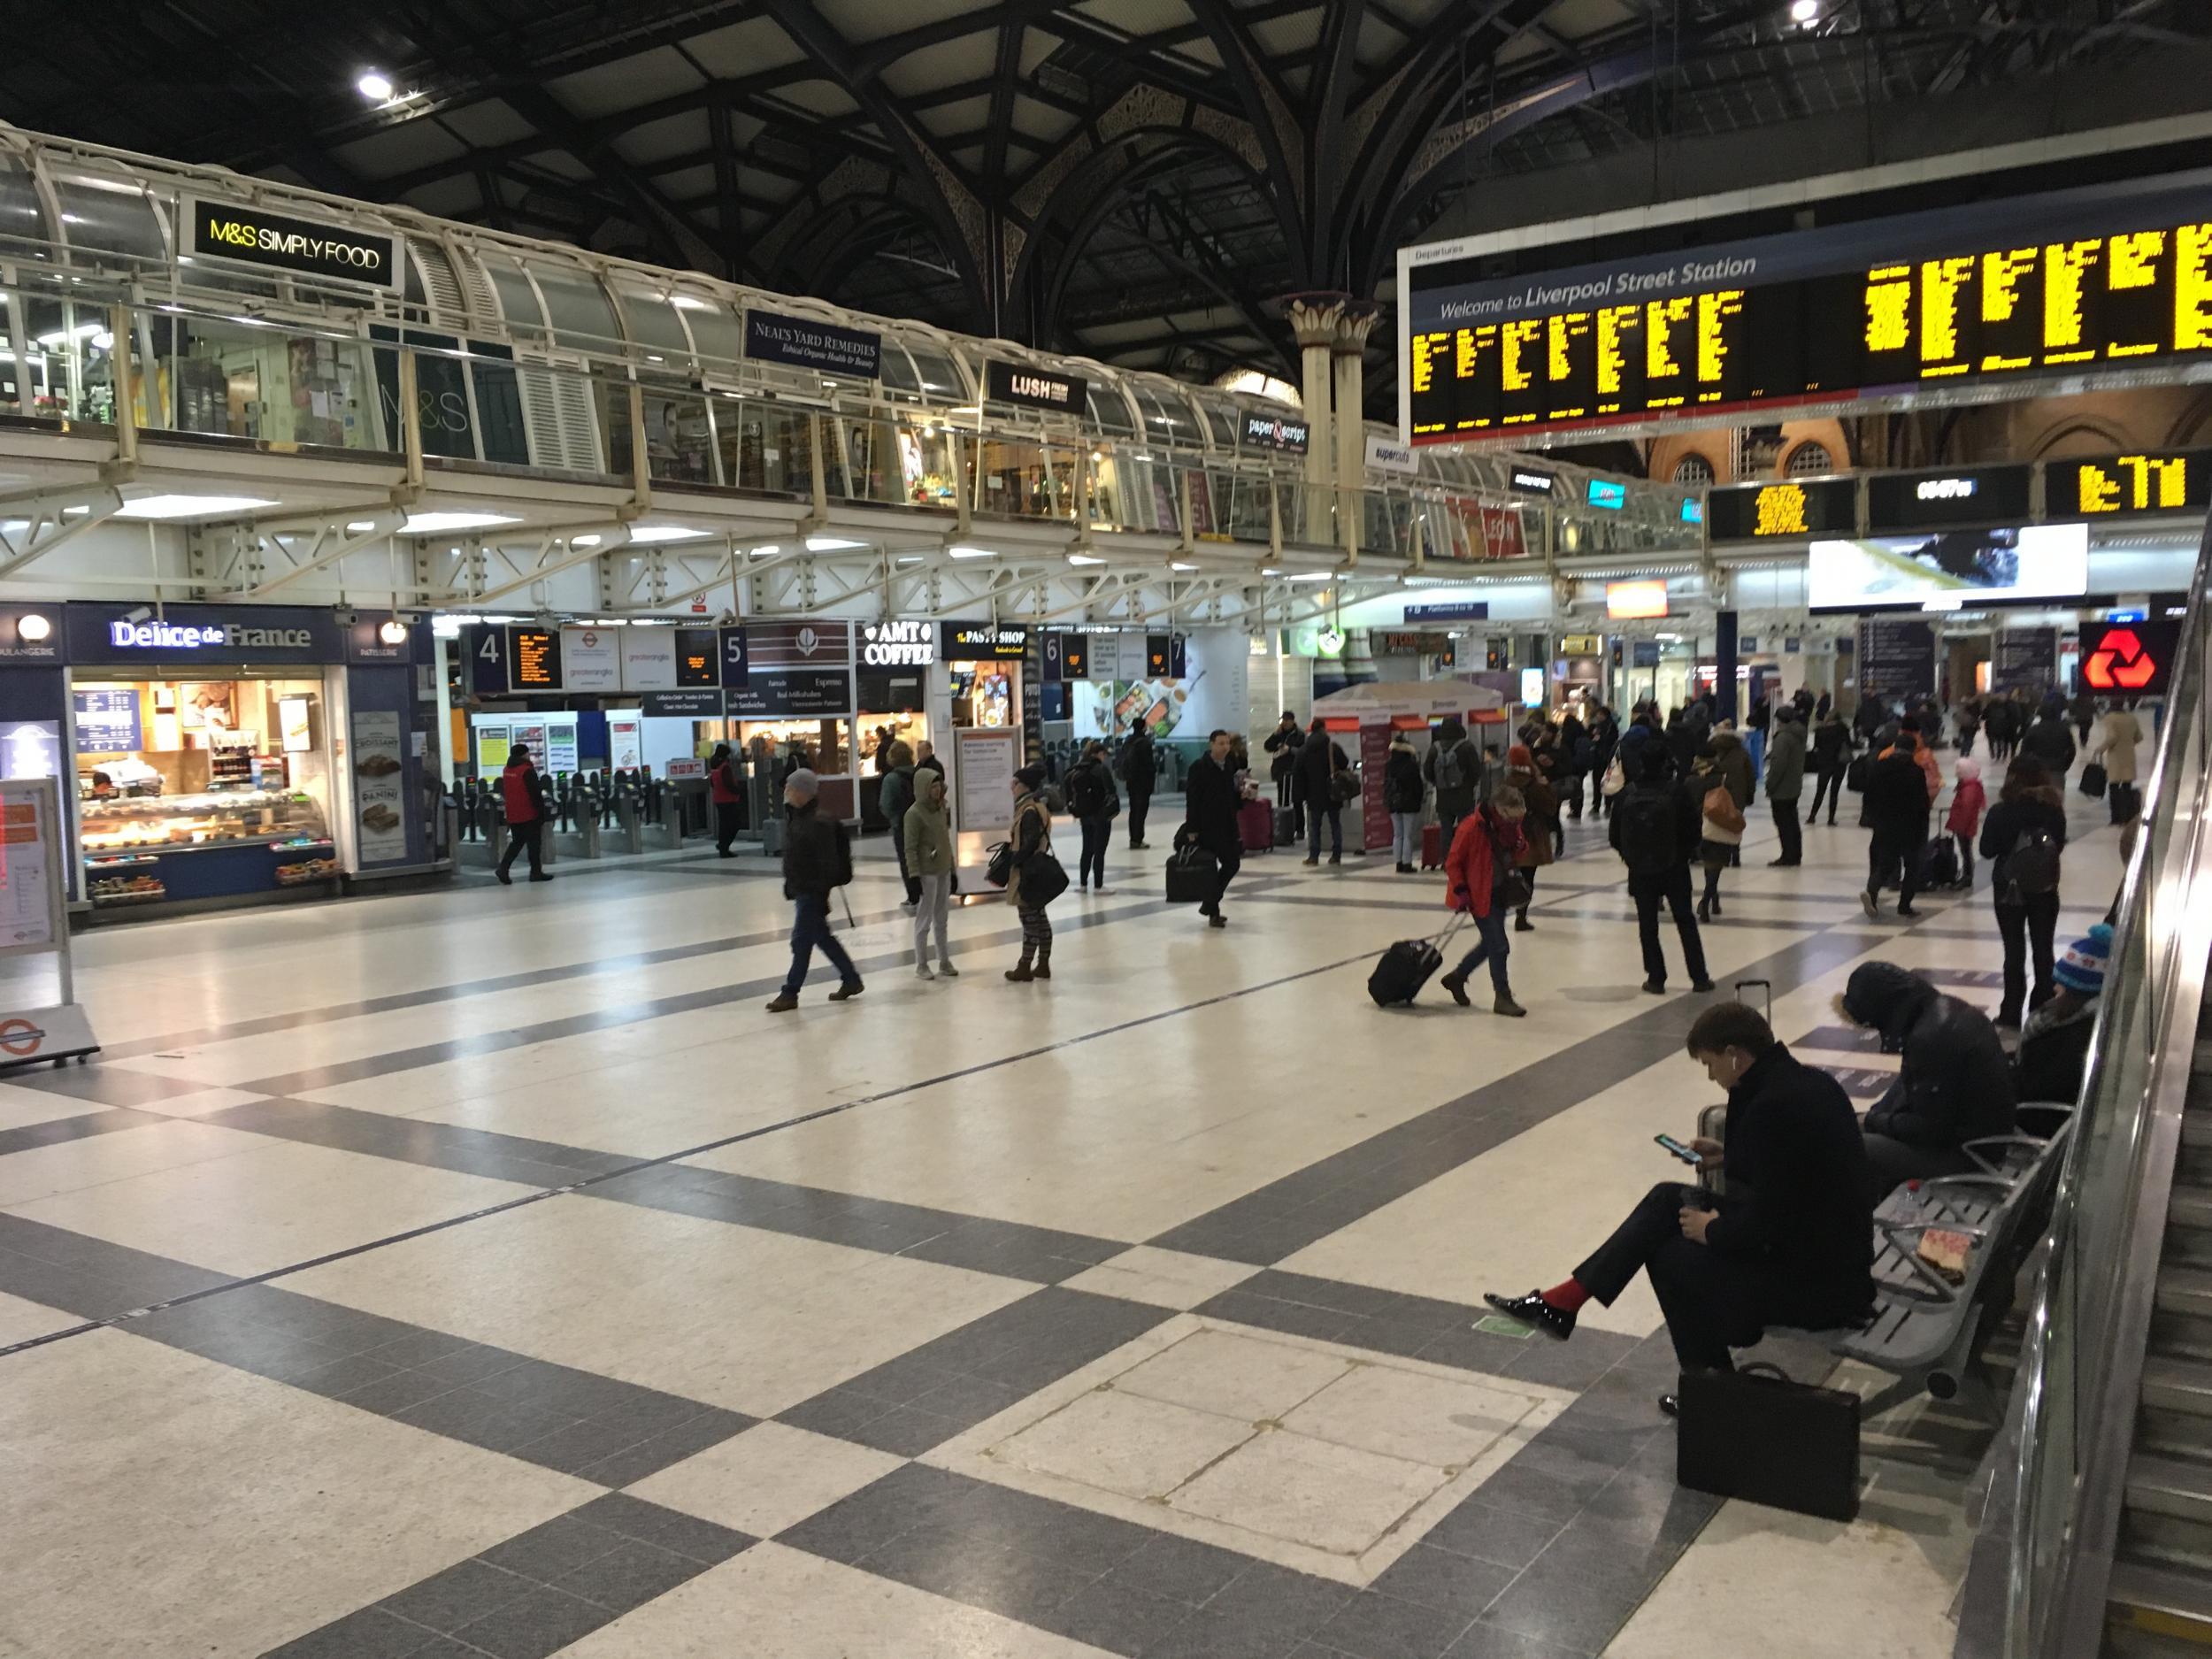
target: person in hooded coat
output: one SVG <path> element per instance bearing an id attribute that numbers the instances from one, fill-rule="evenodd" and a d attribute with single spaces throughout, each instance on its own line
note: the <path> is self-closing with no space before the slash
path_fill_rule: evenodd
<path id="1" fill-rule="evenodd" d="M 1807 758 L 1808 738 L 1801 710 L 1793 702 L 1776 709 L 1766 755 L 1766 788 L 1780 844 L 1780 855 L 1770 863 L 1776 867 L 1795 867 L 1801 863 L 1802 841 L 1799 807 Z"/>
<path id="2" fill-rule="evenodd" d="M 1441 846 L 1447 849 L 1453 844 L 1459 821 L 1473 812 L 1483 772 L 1482 755 L 1468 736 L 1462 721 L 1454 716 L 1440 721 L 1435 737 L 1422 762 L 1423 779 L 1435 789 L 1435 807 Z"/>
<path id="3" fill-rule="evenodd" d="M 1426 792 L 1419 762 L 1407 733 L 1394 730 L 1387 752 L 1384 781 L 1385 803 L 1392 821 L 1394 866 L 1398 874 L 1417 873 L 1421 835 L 1421 815 Z"/>
<path id="4" fill-rule="evenodd" d="M 1893 963 L 1865 963 L 1853 972 L 1835 1006 L 1847 1021 L 1880 1033 L 1883 1050 L 1902 1056 L 1898 1078 L 1864 1116 L 1863 1125 L 1870 1175 L 1870 1201 L 1877 1204 L 1903 1181 L 1970 1172 L 1978 1167 L 1963 1146 L 1970 1141 L 2014 1133 L 2017 1106 L 2012 1066 L 1993 1023 L 1978 1010 Z"/>

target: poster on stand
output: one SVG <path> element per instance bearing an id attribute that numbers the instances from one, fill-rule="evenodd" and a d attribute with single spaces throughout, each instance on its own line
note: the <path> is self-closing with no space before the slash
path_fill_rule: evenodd
<path id="1" fill-rule="evenodd" d="M 351 718 L 353 789 L 358 862 L 362 865 L 403 861 L 408 852 L 403 787 L 403 765 L 400 716 L 397 712 L 358 710 Z"/>
<path id="2" fill-rule="evenodd" d="M 1361 850 L 1372 851 L 1392 845 L 1393 827 L 1385 793 L 1385 786 L 1392 728 L 1383 722 L 1363 723 L 1358 732 L 1358 753 L 1362 771 L 1361 816 Z"/>
<path id="3" fill-rule="evenodd" d="M 960 835 L 1002 839 L 1010 828 L 1012 815 L 1011 785 L 1018 763 L 1019 734 L 1014 728 L 955 728 L 955 755 L 956 786 L 956 829 Z M 970 849 L 965 844 L 959 849 L 963 863 L 967 862 Z"/>
<path id="4" fill-rule="evenodd" d="M 641 764 L 642 752 L 640 721 L 611 718 L 609 723 L 610 763 L 612 769 L 618 771 L 637 769 Z"/>
<path id="5" fill-rule="evenodd" d="M 622 687 L 620 637 L 626 630 L 588 627 L 563 628 L 561 651 L 565 674 L 565 689 L 575 694 L 599 695 L 617 693 Z"/>

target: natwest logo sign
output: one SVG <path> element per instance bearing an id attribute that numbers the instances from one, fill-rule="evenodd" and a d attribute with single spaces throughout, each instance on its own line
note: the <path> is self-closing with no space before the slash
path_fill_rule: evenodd
<path id="1" fill-rule="evenodd" d="M 2167 694 L 2179 641 L 2180 625 L 2173 621 L 2143 621 L 2083 626 L 2081 638 L 2081 675 L 2085 687 L 2093 692 L 2127 696 L 2156 696 Z"/>
<path id="2" fill-rule="evenodd" d="M 312 633 L 305 628 L 280 627 L 252 627 L 236 624 L 181 625 L 156 620 L 135 623 L 119 618 L 109 625 L 109 642 L 117 648 L 154 649 L 310 649 L 316 644 Z"/>
<path id="3" fill-rule="evenodd" d="M 871 666 L 926 666 L 936 662 L 938 644 L 927 623 L 910 619 L 864 624 L 862 627 L 862 663 Z"/>

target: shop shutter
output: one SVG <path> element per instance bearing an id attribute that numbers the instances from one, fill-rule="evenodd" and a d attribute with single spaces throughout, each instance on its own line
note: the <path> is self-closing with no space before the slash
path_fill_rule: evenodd
<path id="1" fill-rule="evenodd" d="M 517 365 L 516 375 L 534 465 L 602 474 L 608 470 L 599 442 L 589 381 L 580 373 L 555 372 Z"/>

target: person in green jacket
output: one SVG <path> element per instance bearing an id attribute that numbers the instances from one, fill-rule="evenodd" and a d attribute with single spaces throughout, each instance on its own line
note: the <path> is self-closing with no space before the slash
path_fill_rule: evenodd
<path id="1" fill-rule="evenodd" d="M 1786 703 L 1776 710 L 1766 756 L 1766 788 L 1780 843 L 1780 855 L 1770 863 L 1777 867 L 1793 867 L 1801 864 L 1802 841 L 1799 810 L 1806 760 L 1808 736 L 1800 709 Z"/>
<path id="2" fill-rule="evenodd" d="M 915 964 L 917 976 L 926 980 L 959 975 L 950 958 L 946 926 L 956 858 L 943 774 L 933 769 L 915 772 L 917 795 L 903 815 L 901 849 L 904 867 L 919 893 L 914 918 Z M 933 973 L 929 964 L 929 948 L 933 932 L 936 941 L 937 966 Z"/>

